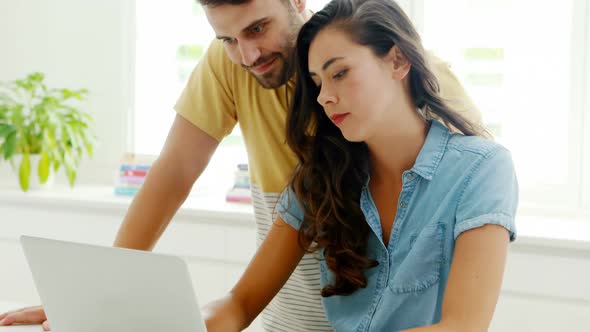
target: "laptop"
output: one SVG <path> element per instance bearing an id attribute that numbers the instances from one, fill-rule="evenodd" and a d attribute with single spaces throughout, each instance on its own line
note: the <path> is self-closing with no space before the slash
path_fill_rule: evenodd
<path id="1" fill-rule="evenodd" d="M 180 258 L 172 256 L 142 251 L 61 241 L 27 236 L 22 236 L 20 240 L 41 300 L 52 329 L 59 332 L 160 332 L 164 331 L 187 332 L 207 332 L 202 318 L 186 263 Z"/>

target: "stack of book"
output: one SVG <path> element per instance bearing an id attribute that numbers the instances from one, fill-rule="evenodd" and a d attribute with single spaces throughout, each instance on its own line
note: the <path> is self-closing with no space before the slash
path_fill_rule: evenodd
<path id="1" fill-rule="evenodd" d="M 248 203 L 252 202 L 250 186 L 250 178 L 247 164 L 239 164 L 238 168 L 234 174 L 234 184 L 232 188 L 227 192 L 226 197 L 226 202 Z"/>
<path id="2" fill-rule="evenodd" d="M 155 157 L 150 155 L 142 155 L 130 153 L 126 153 L 121 160 L 121 162 L 116 182 L 114 191 L 116 195 L 131 196 L 135 195 L 142 186 L 154 160 L 155 160 Z"/>

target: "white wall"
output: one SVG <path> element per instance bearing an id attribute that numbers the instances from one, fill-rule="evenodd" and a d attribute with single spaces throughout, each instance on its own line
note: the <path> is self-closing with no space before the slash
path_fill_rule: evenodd
<path id="1" fill-rule="evenodd" d="M 86 108 L 95 118 L 100 144 L 96 149 L 93 160 L 84 162 L 79 173 L 80 183 L 113 183 L 120 155 L 128 147 L 128 126 L 130 114 L 132 93 L 132 65 L 134 44 L 133 23 L 134 12 L 132 0 L 102 0 L 98 1 L 82 0 L 1 0 L 0 5 L 0 81 L 14 80 L 34 71 L 45 72 L 49 86 L 74 89 L 86 88 L 91 92 Z M 0 173 L 0 180 L 14 179 L 13 175 Z"/>

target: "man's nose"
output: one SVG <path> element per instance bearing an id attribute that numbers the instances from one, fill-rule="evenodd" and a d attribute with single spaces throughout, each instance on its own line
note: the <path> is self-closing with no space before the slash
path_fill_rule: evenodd
<path id="1" fill-rule="evenodd" d="M 239 48 L 241 59 L 243 65 L 249 67 L 253 66 L 260 57 L 261 53 L 258 47 L 255 43 L 249 42 L 243 42 L 239 44 Z"/>

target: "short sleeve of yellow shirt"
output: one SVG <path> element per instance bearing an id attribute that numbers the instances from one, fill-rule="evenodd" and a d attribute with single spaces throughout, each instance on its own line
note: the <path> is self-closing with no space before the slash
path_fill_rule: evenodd
<path id="1" fill-rule="evenodd" d="M 282 86 L 275 89 L 264 89 L 251 74 L 238 65 L 231 62 L 221 41 L 214 40 L 193 72 L 175 107 L 177 113 L 218 141 L 230 134 L 236 124 L 239 124 L 248 154 L 248 160 L 251 176 L 251 184 L 263 192 L 281 192 L 297 162 L 297 158 L 286 144 L 286 120 L 289 98 L 293 91 L 294 85 L 293 80 Z"/>
<path id="2" fill-rule="evenodd" d="M 237 115 L 232 86 L 232 82 L 235 68 L 225 55 L 223 45 L 215 40 L 211 45 L 192 73 L 186 86 L 174 107 L 178 114 L 204 131 L 218 141 L 220 141 L 231 132 L 237 122 Z"/>

